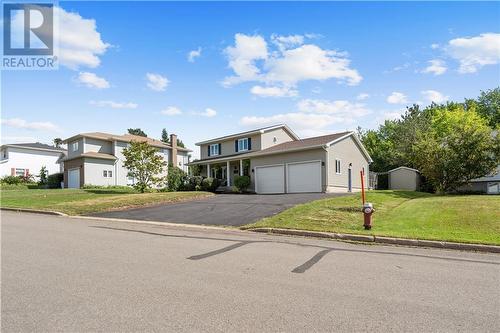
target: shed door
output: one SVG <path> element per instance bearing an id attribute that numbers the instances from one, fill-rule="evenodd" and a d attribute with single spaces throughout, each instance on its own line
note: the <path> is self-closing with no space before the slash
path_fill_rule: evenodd
<path id="1" fill-rule="evenodd" d="M 311 162 L 307 162 L 295 163 L 287 164 L 287 185 L 288 193 L 318 192 L 322 192 L 321 163 L 320 161 L 315 161 Z"/>
<path id="2" fill-rule="evenodd" d="M 68 172 L 68 188 L 80 188 L 80 169 L 78 168 L 76 169 L 70 169 Z"/>
<path id="3" fill-rule="evenodd" d="M 272 166 L 260 166 L 255 168 L 256 180 L 256 192 L 260 194 L 273 194 L 284 193 L 285 188 L 284 183 L 284 165 L 274 165 Z"/>

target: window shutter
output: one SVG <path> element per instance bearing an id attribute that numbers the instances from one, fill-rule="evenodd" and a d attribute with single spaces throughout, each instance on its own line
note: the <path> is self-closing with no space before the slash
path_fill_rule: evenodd
<path id="1" fill-rule="evenodd" d="M 235 140 L 235 152 L 238 152 L 238 140 Z"/>
<path id="2" fill-rule="evenodd" d="M 248 138 L 248 150 L 249 150 L 253 149 L 251 147 L 251 138 Z"/>
<path id="3" fill-rule="evenodd" d="M 221 154 L 221 143 L 219 143 L 218 146 L 218 152 L 220 156 Z"/>
<path id="4" fill-rule="evenodd" d="M 207 149 L 208 147 L 208 157 L 210 157 L 210 145 L 208 145 Z"/>
<path id="5" fill-rule="evenodd" d="M 15 168 L 11 168 L 11 176 L 15 176 Z"/>

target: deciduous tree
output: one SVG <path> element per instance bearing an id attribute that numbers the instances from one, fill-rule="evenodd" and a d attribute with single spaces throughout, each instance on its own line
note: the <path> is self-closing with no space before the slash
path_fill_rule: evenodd
<path id="1" fill-rule="evenodd" d="M 122 150 L 125 158 L 124 165 L 128 170 L 128 176 L 133 177 L 135 181 L 134 186 L 136 189 L 142 193 L 153 186 L 159 184 L 163 179 L 159 176 L 163 171 L 166 163 L 161 155 L 157 154 L 157 149 L 144 142 L 131 141 L 128 147 Z"/>

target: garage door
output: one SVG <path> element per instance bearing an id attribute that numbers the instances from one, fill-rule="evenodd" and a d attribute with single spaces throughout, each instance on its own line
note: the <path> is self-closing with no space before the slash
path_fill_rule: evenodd
<path id="1" fill-rule="evenodd" d="M 68 188 L 80 188 L 80 170 L 79 168 L 77 169 L 70 169 L 68 172 Z"/>
<path id="2" fill-rule="evenodd" d="M 492 182 L 487 184 L 487 193 L 490 194 L 499 194 L 500 192 L 500 183 L 496 182 Z"/>
<path id="3" fill-rule="evenodd" d="M 275 165 L 273 166 L 261 166 L 255 168 L 256 172 L 256 192 L 262 194 L 271 194 L 284 193 L 285 186 L 284 183 L 284 165 Z"/>
<path id="4" fill-rule="evenodd" d="M 307 162 L 295 163 L 287 164 L 287 192 L 290 193 L 315 192 L 321 192 L 322 188 L 321 183 L 322 183 L 321 176 L 321 161 L 315 161 L 313 162 Z"/>

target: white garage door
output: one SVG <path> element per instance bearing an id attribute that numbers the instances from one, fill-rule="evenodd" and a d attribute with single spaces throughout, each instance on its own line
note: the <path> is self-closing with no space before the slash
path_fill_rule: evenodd
<path id="1" fill-rule="evenodd" d="M 487 184 L 487 193 L 490 194 L 499 194 L 500 192 L 500 183 L 496 182 L 492 182 Z"/>
<path id="2" fill-rule="evenodd" d="M 68 172 L 68 188 L 80 188 L 80 170 L 79 168 L 77 169 L 70 169 Z"/>
<path id="3" fill-rule="evenodd" d="M 284 165 L 275 165 L 273 166 L 261 166 L 255 168 L 256 176 L 256 192 L 262 194 L 271 194 L 284 193 L 285 186 L 284 185 Z"/>
<path id="4" fill-rule="evenodd" d="M 322 188 L 321 183 L 322 183 L 321 176 L 321 161 L 314 161 L 312 162 L 307 162 L 295 163 L 287 164 L 287 192 L 290 193 L 313 192 L 321 192 Z"/>

